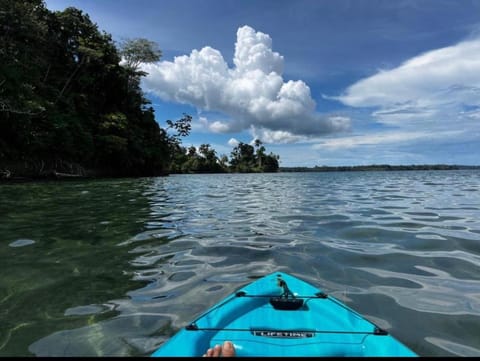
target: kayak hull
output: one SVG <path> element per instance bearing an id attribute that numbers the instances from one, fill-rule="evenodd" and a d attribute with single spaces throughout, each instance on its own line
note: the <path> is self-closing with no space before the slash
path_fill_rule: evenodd
<path id="1" fill-rule="evenodd" d="M 237 356 L 345 356 L 351 357 L 390 356 L 417 356 L 413 351 L 389 334 L 335 298 L 324 293 L 318 288 L 300 279 L 286 273 L 275 272 L 244 286 L 234 293 L 213 306 L 159 347 L 151 356 L 155 357 L 168 356 L 202 356 L 207 349 L 228 340 L 234 344 Z"/>

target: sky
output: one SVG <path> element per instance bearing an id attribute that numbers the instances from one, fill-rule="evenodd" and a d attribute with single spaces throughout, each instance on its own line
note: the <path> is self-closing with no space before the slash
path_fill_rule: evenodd
<path id="1" fill-rule="evenodd" d="M 100 30 L 109 33 L 118 44 L 126 39 L 145 38 L 156 43 L 163 53 L 159 62 L 141 65 L 148 74 L 142 81 L 142 89 L 154 108 L 157 122 L 166 129 L 166 120 L 176 121 L 187 114 L 192 116 L 192 131 L 182 142 L 186 147 L 208 144 L 220 155 L 229 155 L 238 142 L 253 144 L 254 139 L 260 139 L 268 152 L 279 155 L 280 167 L 348 166 L 378 164 L 404 165 L 419 164 L 447 164 L 480 165 L 480 0 L 77 0 L 45 0 L 46 7 L 55 12 L 72 5 L 87 14 Z"/>

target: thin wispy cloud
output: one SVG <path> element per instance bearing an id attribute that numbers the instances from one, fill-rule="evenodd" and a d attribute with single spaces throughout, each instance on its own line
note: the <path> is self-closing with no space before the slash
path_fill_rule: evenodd
<path id="1" fill-rule="evenodd" d="M 313 149 L 335 149 L 339 148 L 343 149 L 348 148 L 352 148 L 360 146 L 368 146 L 384 144 L 393 144 L 400 146 L 404 143 L 409 143 L 416 142 L 420 140 L 429 141 L 440 138 L 454 137 L 462 134 L 464 132 L 460 130 L 453 130 L 440 133 L 433 133 L 429 131 L 420 131 L 414 132 L 408 131 L 398 131 L 382 132 L 371 134 L 358 135 L 346 137 L 336 138 L 323 140 L 319 143 L 312 146 Z"/>
<path id="2" fill-rule="evenodd" d="M 230 68 L 220 52 L 208 45 L 200 50 L 193 49 L 189 55 L 175 57 L 173 61 L 164 61 L 154 64 L 146 64 L 143 68 L 148 74 L 143 83 L 143 88 L 164 100 L 193 105 L 201 112 L 206 111 L 220 112 L 226 115 L 225 119 L 208 122 L 205 116 L 202 123 L 212 132 L 225 133 L 247 130 L 259 137 L 265 142 L 285 143 L 294 142 L 311 137 L 348 130 L 350 126 L 350 119 L 346 117 L 323 115 L 317 112 L 316 103 L 312 97 L 309 86 L 301 80 L 284 80 L 283 75 L 284 57 L 272 49 L 272 40 L 269 35 L 259 32 L 248 26 L 238 28 L 233 62 L 234 66 Z"/>
<path id="3" fill-rule="evenodd" d="M 455 120 L 471 115 L 475 116 L 475 110 L 480 109 L 480 37 L 461 42 L 457 44 L 423 53 L 390 70 L 383 70 L 372 76 L 361 80 L 348 87 L 344 93 L 336 99 L 349 106 L 356 107 L 374 107 L 378 109 L 372 114 L 378 121 L 390 124 L 401 125 L 410 121 L 417 122 L 434 120 L 438 123 Z"/>

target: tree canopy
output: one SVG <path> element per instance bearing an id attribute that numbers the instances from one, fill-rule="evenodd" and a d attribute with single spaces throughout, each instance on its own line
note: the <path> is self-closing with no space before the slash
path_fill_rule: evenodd
<path id="1" fill-rule="evenodd" d="M 241 142 L 233 148 L 229 158 L 227 155 L 217 155 L 217 153 L 210 144 L 202 144 L 197 148 L 193 146 L 186 148 L 178 144 L 175 153 L 174 159 L 171 170 L 174 173 L 222 173 L 226 172 L 241 173 L 277 172 L 279 168 L 279 156 L 272 153 L 265 155 L 265 147 L 261 146 L 261 141 L 257 140 L 254 144 L 258 144 L 256 152 L 253 145 Z"/>
<path id="2" fill-rule="evenodd" d="M 49 11 L 41 0 L 20 1 L 14 0 L 1 0 L 0 21 L 2 28 L 0 35 L 0 159 L 3 165 L 17 163 L 27 164 L 25 171 L 33 175 L 50 170 L 70 173 L 94 170 L 96 174 L 115 175 L 145 175 L 164 174 L 168 172 L 170 157 L 167 134 L 155 120 L 153 108 L 148 106 L 149 102 L 144 96 L 137 82 L 132 82 L 132 70 L 120 65 L 121 53 L 116 47 L 110 35 L 100 31 L 87 15 L 78 9 L 71 7 L 55 12 Z M 134 40 L 128 50 L 132 68 L 141 60 L 154 61 L 160 52 L 150 43 Z M 150 45 L 152 52 L 147 52 Z"/>
<path id="3" fill-rule="evenodd" d="M 158 48 L 158 44 L 154 42 L 144 38 L 136 38 L 134 39 L 126 39 L 121 43 L 120 48 L 120 55 L 124 58 L 127 68 L 133 72 L 137 72 L 139 67 L 141 63 L 151 63 L 156 62 L 161 59 L 162 51 Z"/>

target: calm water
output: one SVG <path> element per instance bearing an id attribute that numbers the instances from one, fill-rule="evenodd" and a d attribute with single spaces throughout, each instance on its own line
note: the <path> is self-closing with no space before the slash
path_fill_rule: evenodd
<path id="1" fill-rule="evenodd" d="M 0 356 L 147 356 L 173 333 L 208 307 L 239 287 L 262 275 L 279 270 L 291 273 L 319 286 L 389 331 L 422 356 L 480 356 L 480 171 L 450 171 L 242 174 L 218 175 L 175 175 L 163 178 L 78 181 L 0 185 Z"/>

